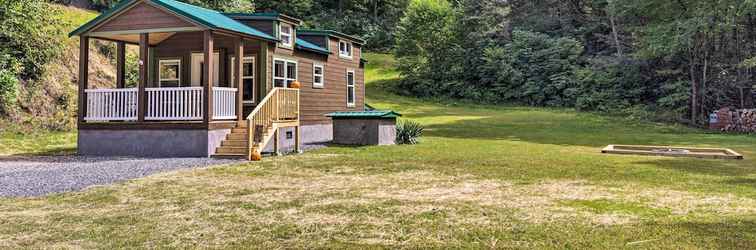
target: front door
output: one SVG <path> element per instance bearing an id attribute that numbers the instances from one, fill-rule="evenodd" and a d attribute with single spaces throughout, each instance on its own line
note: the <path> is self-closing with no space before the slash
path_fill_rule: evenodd
<path id="1" fill-rule="evenodd" d="M 207 76 L 203 69 L 204 69 L 204 53 L 192 53 L 191 58 L 191 86 L 202 86 L 202 82 Z M 213 82 L 213 86 L 219 86 L 219 70 L 220 60 L 219 53 L 215 52 L 214 55 Z"/>
<path id="2" fill-rule="evenodd" d="M 242 78 L 243 86 L 243 102 L 249 104 L 254 103 L 254 56 L 245 56 L 243 60 Z M 234 84 L 235 82 L 235 77 L 236 77 L 234 64 L 235 66 L 235 57 L 232 56 L 230 65 L 232 65 L 230 70 L 231 76 L 230 78 Z"/>

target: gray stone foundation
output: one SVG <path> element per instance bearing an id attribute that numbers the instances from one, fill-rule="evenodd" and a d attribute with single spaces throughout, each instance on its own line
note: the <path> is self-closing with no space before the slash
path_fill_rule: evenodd
<path id="1" fill-rule="evenodd" d="M 300 126 L 301 136 L 301 144 L 313 144 L 326 143 L 332 141 L 333 137 L 333 130 L 331 124 L 318 124 L 314 125 L 306 125 Z M 295 138 L 295 130 L 292 126 L 288 128 L 283 128 L 279 130 L 279 151 L 283 153 L 291 152 L 294 150 Z M 269 153 L 273 152 L 273 139 L 265 148 L 263 152 Z M 291 138 L 287 138 L 287 132 L 291 132 Z"/>
<path id="2" fill-rule="evenodd" d="M 196 129 L 136 130 L 132 129 L 126 130 L 96 130 L 78 130 L 78 151 L 79 155 L 100 156 L 127 156 L 150 157 L 208 157 L 212 155 L 217 147 L 230 131 L 230 129 L 211 130 L 201 129 Z"/>

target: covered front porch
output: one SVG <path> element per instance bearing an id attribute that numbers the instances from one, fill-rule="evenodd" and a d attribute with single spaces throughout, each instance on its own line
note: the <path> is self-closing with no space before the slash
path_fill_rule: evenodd
<path id="1" fill-rule="evenodd" d="M 81 125 L 97 123 L 125 123 L 136 124 L 144 122 L 189 122 L 240 121 L 244 119 L 244 105 L 253 108 L 259 98 L 256 94 L 268 92 L 264 85 L 256 84 L 263 82 L 255 76 L 255 65 L 265 65 L 266 56 L 259 56 L 262 48 L 267 47 L 267 42 L 210 31 L 193 31 L 161 30 L 161 32 L 139 33 L 132 31 L 110 32 L 106 34 L 95 33 L 81 37 L 80 52 L 80 108 L 79 119 Z M 117 71 L 115 88 L 90 88 L 87 78 L 89 39 L 103 39 L 117 43 L 116 56 Z M 139 79 L 136 86 L 127 87 L 125 81 L 125 53 L 127 44 L 139 45 Z M 166 42 L 188 44 L 201 44 L 202 52 L 193 52 L 190 48 L 182 52 L 160 45 L 173 36 L 185 38 Z M 216 46 L 215 40 L 221 40 L 225 46 Z M 250 48 L 250 52 L 245 53 L 245 47 Z M 234 58 L 244 58 L 241 62 Z"/>

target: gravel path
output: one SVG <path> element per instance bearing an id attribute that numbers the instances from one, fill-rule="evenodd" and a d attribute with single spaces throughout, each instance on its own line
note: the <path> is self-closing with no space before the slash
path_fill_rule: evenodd
<path id="1" fill-rule="evenodd" d="M 239 162 L 241 160 L 226 160 L 207 158 L 179 158 L 157 159 L 111 157 L 54 156 L 48 157 L 28 157 L 0 158 L 0 196 L 21 197 L 37 196 L 55 193 L 81 190 L 94 185 L 103 185 L 142 177 L 157 173 L 175 170 L 201 167 Z"/>

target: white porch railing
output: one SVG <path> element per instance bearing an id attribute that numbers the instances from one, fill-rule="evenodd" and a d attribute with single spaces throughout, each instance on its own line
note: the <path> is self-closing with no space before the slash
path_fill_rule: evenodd
<path id="1" fill-rule="evenodd" d="M 83 120 L 92 121 L 127 120 L 137 120 L 137 105 L 138 101 L 137 96 L 138 88 L 126 88 L 124 89 L 86 89 L 86 115 Z"/>
<path id="2" fill-rule="evenodd" d="M 237 88 L 213 87 L 213 119 L 223 120 L 226 119 L 236 119 L 236 106 Z"/>
<path id="3" fill-rule="evenodd" d="M 201 120 L 203 117 L 203 87 L 178 87 L 176 88 L 146 88 L 147 106 L 145 116 L 145 120 Z"/>
<path id="4" fill-rule="evenodd" d="M 146 100 L 145 120 L 160 121 L 179 121 L 202 120 L 203 116 L 204 91 L 203 87 L 179 87 L 175 88 L 145 88 Z M 84 120 L 89 121 L 132 121 L 138 119 L 138 88 L 129 88 L 125 89 L 85 89 L 87 106 Z M 237 88 L 213 87 L 213 119 L 220 120 L 236 119 L 237 105 Z"/>

